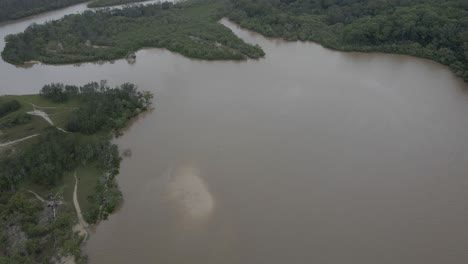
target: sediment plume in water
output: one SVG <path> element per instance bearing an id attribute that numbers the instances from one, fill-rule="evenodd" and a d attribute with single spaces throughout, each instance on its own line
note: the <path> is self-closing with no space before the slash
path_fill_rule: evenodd
<path id="1" fill-rule="evenodd" d="M 215 202 L 214 198 L 208 189 L 206 184 L 200 174 L 200 170 L 192 165 L 182 165 L 175 168 L 172 173 L 168 183 L 168 198 L 170 202 L 175 204 L 182 215 L 192 220 L 202 220 L 207 218 L 213 210 L 215 206 Z"/>

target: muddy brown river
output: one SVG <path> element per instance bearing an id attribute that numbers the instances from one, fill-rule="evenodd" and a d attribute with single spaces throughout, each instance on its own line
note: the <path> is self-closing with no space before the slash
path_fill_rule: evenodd
<path id="1" fill-rule="evenodd" d="M 38 92 L 42 85 L 51 82 L 82 84 L 94 80 L 108 79 L 111 84 L 134 81 L 140 88 L 155 92 L 154 110 L 138 118 L 116 142 L 121 149 L 131 149 L 131 157 L 124 158 L 118 178 L 125 200 L 121 209 L 96 227 L 85 247 L 91 263 L 234 264 L 283 263 L 360 264 L 468 264 L 468 86 L 442 66 L 429 61 L 400 55 L 345 53 L 328 50 L 314 43 L 290 42 L 269 39 L 241 29 L 227 21 L 221 21 L 245 41 L 261 45 L 267 54 L 265 59 L 240 62 L 209 62 L 189 59 L 162 49 L 150 49 L 137 52 L 137 62 L 132 65 L 121 59 L 112 63 L 59 66 L 36 65 L 30 68 L 19 68 L 0 62 L 1 94 Z M 41 22 L 85 9 L 83 4 L 0 26 L 0 36 L 21 31 L 32 22 Z"/>

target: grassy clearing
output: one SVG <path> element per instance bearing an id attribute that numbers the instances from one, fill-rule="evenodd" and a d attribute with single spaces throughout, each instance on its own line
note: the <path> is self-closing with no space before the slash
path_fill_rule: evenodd
<path id="1" fill-rule="evenodd" d="M 19 139 L 36 134 L 40 133 L 46 128 L 50 126 L 43 118 L 37 116 L 33 116 L 30 122 L 20 125 L 9 128 L 2 129 L 0 136 L 0 142 L 2 143 L 11 141 Z"/>
<path id="2" fill-rule="evenodd" d="M 92 195 L 95 191 L 95 190 L 99 176 L 101 176 L 103 172 L 99 169 L 95 163 L 89 163 L 88 165 L 77 167 L 78 189 L 78 200 L 80 207 L 83 212 L 88 212 L 90 205 L 88 198 L 88 196 Z M 59 185 L 63 186 L 63 196 L 65 201 L 70 204 L 73 204 L 73 194 L 75 182 L 74 171 L 70 171 L 65 174 L 63 178 L 63 182 Z"/>
<path id="3" fill-rule="evenodd" d="M 59 103 L 53 102 L 39 95 L 7 95 L 0 97 L 0 103 L 9 100 L 16 100 L 22 105 L 19 109 L 0 118 L 0 123 L 12 117 L 13 116 L 31 111 L 35 108 L 44 112 L 47 113 L 56 126 L 63 128 L 65 127 L 70 115 L 75 109 L 79 107 L 80 101 L 78 98 L 73 98 L 63 103 Z M 6 142 L 26 137 L 32 135 L 40 133 L 46 128 L 51 126 L 50 124 L 42 118 L 38 116 L 32 116 L 31 120 L 24 124 L 17 125 L 12 127 L 4 128 L 0 130 L 0 142 Z"/>
<path id="4" fill-rule="evenodd" d="M 65 102 L 54 102 L 38 94 L 32 94 L 28 95 L 6 95 L 0 97 L 0 102 L 3 100 L 8 100 L 15 99 L 24 105 L 24 110 L 29 111 L 33 111 L 32 103 L 38 107 L 45 107 L 68 108 L 77 108 L 80 104 L 80 100 L 77 98 L 71 98 Z"/>

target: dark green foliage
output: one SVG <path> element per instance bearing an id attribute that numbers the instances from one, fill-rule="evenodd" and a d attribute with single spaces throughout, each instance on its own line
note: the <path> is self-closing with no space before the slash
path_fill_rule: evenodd
<path id="1" fill-rule="evenodd" d="M 12 157 L 6 157 L 0 161 L 0 190 L 14 190 L 19 183 L 26 180 L 43 185 L 55 185 L 62 177 L 65 172 L 73 170 L 79 165 L 91 161 L 96 160 L 101 168 L 112 177 L 118 173 L 120 160 L 116 147 L 111 144 L 108 138 L 94 137 L 85 137 L 81 134 L 69 133 L 64 133 L 54 128 L 49 128 L 39 137 L 36 143 L 24 149 Z M 139 92 L 133 84 L 127 83 L 115 88 L 109 88 L 104 81 L 100 83 L 90 83 L 81 87 L 67 86 L 60 84 L 54 84 L 53 87 L 66 87 L 70 89 L 63 88 L 62 92 L 67 94 L 77 92 L 82 101 L 80 107 L 72 113 L 67 127 L 71 131 L 91 134 L 104 130 L 118 129 L 124 126 L 129 119 L 147 108 L 151 104 L 152 94 Z M 20 115 L 10 117 L 13 121 L 4 121 L 9 125 L 13 123 L 20 123 L 27 118 Z"/>
<path id="2" fill-rule="evenodd" d="M 24 172 L 25 177 L 30 178 L 33 182 L 44 185 L 53 185 L 61 179 L 64 172 L 72 170 L 78 165 L 80 154 L 79 146 L 81 145 L 75 135 L 67 135 L 51 127 L 40 139 L 39 142 L 25 152 L 25 153 L 21 160 L 23 164 L 22 169 Z"/>
<path id="3" fill-rule="evenodd" d="M 91 8 L 97 7 L 101 7 L 119 5 L 133 3 L 147 1 L 149 0 L 92 0 L 87 6 Z"/>
<path id="4" fill-rule="evenodd" d="M 95 192 L 89 197 L 91 208 L 85 212 L 85 217 L 92 223 L 104 219 L 118 207 L 123 198 L 114 177 L 118 174 L 121 160 L 117 146 L 111 143 L 107 129 L 117 129 L 124 125 L 130 117 L 146 109 L 151 104 L 152 94 L 147 92 L 138 92 L 135 85 L 127 83 L 115 88 L 109 88 L 103 80 L 101 83 L 90 83 L 80 87 L 71 85 L 55 84 L 45 85 L 40 94 L 49 99 L 60 102 L 70 97 L 80 103 L 78 109 L 71 113 L 71 122 L 78 131 L 86 133 L 103 132 L 98 135 L 84 135 L 80 133 L 65 133 L 53 127 L 47 128 L 29 144 L 21 146 L 0 159 L 0 263 L 51 263 L 61 256 L 74 255 L 77 263 L 86 263 L 86 258 L 81 255 L 80 247 L 83 239 L 71 230 L 76 221 L 76 215 L 66 203 L 58 206 L 56 217 L 53 218 L 51 209 L 26 190 L 25 186 L 39 186 L 52 189 L 63 183 L 62 178 L 65 173 L 74 171 L 79 167 L 91 163 L 101 172 Z M 14 126 L 27 121 L 26 113 L 13 113 L 3 118 L 0 126 Z M 93 127 L 86 123 L 85 119 L 92 120 Z"/>
<path id="5" fill-rule="evenodd" d="M 19 125 L 25 124 L 31 121 L 32 120 L 32 116 L 28 114 L 24 113 L 15 113 L 6 117 L 0 121 L 0 129 L 13 127 Z"/>
<path id="6" fill-rule="evenodd" d="M 318 42 L 329 48 L 350 51 L 375 51 L 406 54 L 431 59 L 449 66 L 455 74 L 468 81 L 468 0 L 450 0 L 446 1 L 432 0 L 396 0 L 382 1 L 360 0 L 267 0 L 263 1 L 249 0 L 231 0 L 230 10 L 225 13 L 229 18 L 244 27 L 254 30 L 271 37 L 280 37 L 290 40 L 308 40 Z"/>
<path id="7" fill-rule="evenodd" d="M 0 102 L 0 117 L 2 117 L 8 114 L 17 110 L 21 107 L 21 104 L 16 100 L 8 100 L 10 101 Z"/>
<path id="8" fill-rule="evenodd" d="M 46 11 L 60 8 L 78 3 L 88 1 L 86 0 L 0 0 L 0 22 L 2 21 L 21 18 Z"/>
<path id="9" fill-rule="evenodd" d="M 107 87 L 104 81 L 100 84 L 96 83 L 90 83 L 80 88 L 80 93 L 83 98 L 83 102 L 79 109 L 74 112 L 67 125 L 67 130 L 74 132 L 79 132 L 87 134 L 92 134 L 103 129 L 119 129 L 125 126 L 128 120 L 147 108 L 151 102 L 151 97 L 144 93 L 138 91 L 135 84 L 126 83 L 118 87 L 113 88 Z"/>
<path id="10" fill-rule="evenodd" d="M 43 25 L 33 24 L 22 33 L 6 36 L 6 47 L 2 52 L 2 57 L 7 61 L 14 64 L 19 64 L 33 60 L 37 60 L 51 64 L 70 63 L 103 60 L 111 60 L 121 58 L 144 47 L 154 47 L 165 48 L 189 57 L 210 60 L 240 60 L 248 58 L 259 58 L 265 55 L 259 46 L 247 44 L 236 36 L 227 28 L 217 22 L 219 18 L 216 14 L 221 2 L 209 0 L 184 2 L 174 4 L 166 2 L 144 6 L 133 6 L 122 9 L 86 11 L 81 14 L 69 15 L 60 20 L 49 22 Z"/>
<path id="11" fill-rule="evenodd" d="M 99 180 L 94 193 L 88 199 L 90 203 L 89 210 L 85 212 L 86 221 L 90 223 L 95 223 L 99 220 L 103 219 L 107 219 L 107 217 L 110 213 L 114 212 L 121 203 L 122 199 L 122 195 L 115 180 L 115 176 L 119 173 L 119 166 L 121 159 L 119 155 L 117 147 L 114 145 L 110 145 L 106 152 L 104 152 L 105 155 L 100 156 L 100 161 L 99 163 L 105 173 Z"/>
<path id="12" fill-rule="evenodd" d="M 91 161 L 97 160 L 102 168 L 107 171 L 111 172 L 118 170 L 120 159 L 113 157 L 113 162 L 109 164 L 107 160 L 102 159 L 114 154 L 115 151 L 107 138 L 93 137 L 85 137 L 75 134 L 68 134 L 61 132 L 54 128 L 50 128 L 40 137 L 37 143 L 30 146 L 17 156 L 0 161 L 0 189 L 13 189 L 21 181 L 28 180 L 41 185 L 52 186 L 59 182 L 65 172 L 74 170 L 79 165 Z"/>
<path id="13" fill-rule="evenodd" d="M 73 92 L 75 90 L 68 88 L 70 89 L 65 90 L 65 86 L 63 84 L 59 83 L 53 83 L 43 86 L 43 87 L 40 91 L 40 95 L 54 102 L 63 102 L 67 101 L 69 96 L 69 92 Z"/>
<path id="14" fill-rule="evenodd" d="M 0 198 L 0 263 L 52 263 L 51 259 L 58 255 L 76 255 L 77 259 L 81 259 L 80 246 L 82 239 L 72 231 L 72 227 L 76 221 L 73 211 L 65 205 L 60 206 L 56 219 L 52 217 L 50 210 L 30 193 L 23 191 L 16 192 L 1 192 Z M 24 233 L 26 241 L 21 243 L 21 236 L 20 232 Z M 7 232 L 7 230 L 12 228 L 17 231 L 11 232 Z"/>
<path id="15" fill-rule="evenodd" d="M 77 135 L 65 134 L 54 128 L 50 128 L 42 135 L 37 143 L 29 147 L 15 157 L 6 158 L 0 162 L 0 189 L 13 189 L 18 183 L 27 179 L 39 184 L 46 185 L 55 185 L 62 177 L 64 172 L 74 169 L 79 163 L 83 157 L 87 157 L 88 153 L 84 153 L 83 149 L 90 143 L 82 142 Z M 95 155 L 90 155 L 90 158 L 95 158 Z"/>

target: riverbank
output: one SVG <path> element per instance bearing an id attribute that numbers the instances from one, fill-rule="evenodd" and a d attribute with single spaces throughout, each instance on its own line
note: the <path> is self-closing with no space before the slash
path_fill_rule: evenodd
<path id="1" fill-rule="evenodd" d="M 64 8 L 83 3 L 88 2 L 87 6 L 91 8 L 104 7 L 109 7 L 119 5 L 129 4 L 148 1 L 152 0 L 91 0 L 93 1 L 85 0 L 41 0 L 35 1 L 19 4 L 14 0 L 1 0 L 0 2 L 2 5 L 2 10 L 0 10 L 0 23 L 5 22 L 10 22 L 26 18 L 39 14 Z"/>
<path id="2" fill-rule="evenodd" d="M 28 61 L 40 61 L 47 64 L 64 64 L 97 61 L 108 61 L 132 56 L 137 50 L 147 47 L 164 48 L 191 58 L 207 60 L 235 60 L 258 59 L 265 55 L 259 46 L 248 44 L 233 34 L 229 29 L 218 23 L 218 10 L 223 7 L 223 3 L 216 0 L 201 0 L 176 3 L 165 2 L 146 5 L 132 6 L 120 9 L 108 10 L 97 10 L 81 14 L 71 15 L 54 22 L 27 28 L 24 33 L 7 36 L 5 48 L 2 52 L 2 58 L 6 61 L 13 64 L 23 64 Z M 79 37 L 71 39 L 67 37 L 69 33 L 78 27 L 82 32 L 76 32 Z M 57 34 L 42 34 L 52 30 Z M 35 43 L 30 43 L 29 39 L 35 39 Z M 20 43 L 29 43 L 26 47 Z"/>
<path id="3" fill-rule="evenodd" d="M 52 10 L 54 10 L 81 3 L 88 1 L 86 0 L 41 0 L 24 2 L 20 3 L 14 0 L 2 0 L 0 1 L 2 8 L 0 11 L 0 22 L 19 19 Z"/>
<path id="4" fill-rule="evenodd" d="M 313 41 L 331 49 L 343 51 L 378 52 L 409 55 L 433 60 L 449 67 L 458 76 L 468 82 L 468 23 L 464 18 L 468 15 L 461 0 L 456 0 L 449 3 L 438 3 L 434 1 L 422 4 L 412 3 L 405 5 L 395 4 L 389 5 L 382 3 L 372 4 L 360 3 L 353 7 L 346 3 L 334 5 L 335 10 L 326 4 L 307 5 L 300 7 L 300 3 L 293 2 L 282 5 L 271 3 L 258 3 L 254 1 L 240 1 L 192 0 L 174 4 L 168 2 L 145 6 L 125 8 L 118 12 L 99 11 L 61 19 L 58 23 L 48 23 L 7 38 L 7 44 L 2 54 L 4 60 L 17 65 L 22 65 L 28 61 L 42 61 L 48 64 L 64 64 L 97 61 L 107 61 L 123 58 L 144 47 L 155 47 L 164 48 L 191 58 L 210 60 L 244 60 L 248 58 L 261 58 L 265 55 L 260 46 L 249 45 L 232 35 L 216 22 L 223 16 L 244 27 L 270 37 L 281 38 L 292 41 Z M 92 37 L 70 40 L 65 36 L 79 25 L 83 29 L 82 35 Z M 42 38 L 33 45 L 24 46 L 20 44 L 36 38 Z M 54 30 L 59 35 L 50 36 L 40 33 Z M 431 24 L 425 15 L 428 11 L 436 23 Z M 126 28 L 122 31 L 113 32 L 111 28 Z M 100 23 L 100 30 L 96 31 L 93 25 Z M 405 20 L 404 25 L 400 25 L 400 20 Z"/>
<path id="5" fill-rule="evenodd" d="M 0 117 L 0 128 L 2 140 L 9 139 L 0 145 L 0 208 L 9 208 L 0 212 L 0 262 L 12 263 L 37 262 L 60 263 L 85 263 L 87 258 L 81 253 L 81 246 L 88 236 L 87 229 L 89 225 L 103 220 L 117 208 L 122 199 L 115 177 L 119 170 L 120 157 L 117 146 L 110 144 L 111 136 L 132 117 L 146 110 L 152 97 L 146 93 L 140 92 L 130 83 L 114 88 L 107 87 L 105 82 L 91 83 L 82 87 L 57 84 L 45 85 L 40 95 L 11 96 L 0 96 L 0 109 L 10 109 Z M 97 102 L 105 105 L 114 111 L 112 115 L 108 115 L 108 109 L 100 107 L 99 114 L 94 113 L 93 117 L 106 118 L 111 121 L 115 118 L 119 118 L 120 122 L 106 123 L 94 123 L 91 128 L 85 121 L 93 120 L 89 115 L 89 111 L 99 108 Z M 19 107 L 4 108 L 2 104 L 14 105 L 16 101 Z M 117 96 L 125 107 L 115 105 Z M 74 132 L 64 131 L 58 124 L 71 129 Z M 13 210 L 19 203 L 23 204 L 22 209 Z M 21 135 L 20 139 L 10 140 Z"/>
<path id="6" fill-rule="evenodd" d="M 324 2 L 307 4 L 300 1 L 294 1 L 280 4 L 275 2 L 264 2 L 231 0 L 228 8 L 224 13 L 229 19 L 243 27 L 260 33 L 268 37 L 282 38 L 291 41 L 312 41 L 318 43 L 327 48 L 342 51 L 377 52 L 408 55 L 432 60 L 447 66 L 459 77 L 468 82 L 468 20 L 468 11 L 466 2 L 462 0 L 456 0 L 448 2 L 432 1 L 426 1 L 422 4 L 418 1 L 411 1 L 403 3 L 370 2 L 352 3 L 347 2 L 330 5 Z"/>
<path id="7" fill-rule="evenodd" d="M 87 4 L 87 6 L 90 8 L 103 7 L 112 6 L 129 4 L 133 4 L 143 2 L 148 1 L 150 0 L 94 0 Z"/>

